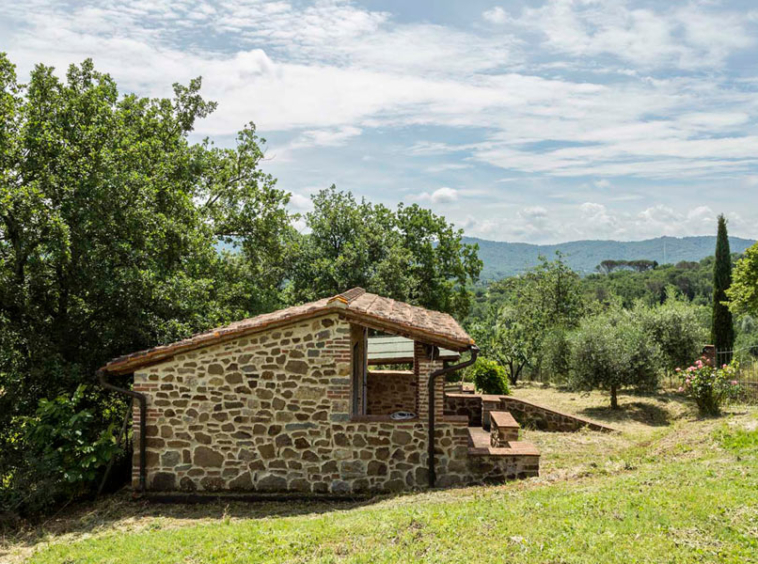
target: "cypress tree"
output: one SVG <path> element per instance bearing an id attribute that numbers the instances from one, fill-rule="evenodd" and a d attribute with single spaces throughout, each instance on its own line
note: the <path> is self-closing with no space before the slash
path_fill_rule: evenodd
<path id="1" fill-rule="evenodd" d="M 734 331 L 732 315 L 728 307 L 725 303 L 727 299 L 726 290 L 730 287 L 732 279 L 732 269 L 730 249 L 727 230 L 727 222 L 723 215 L 718 216 L 718 228 L 713 276 L 713 308 L 711 332 L 711 343 L 715 346 L 717 353 L 717 363 L 728 363 L 731 359 L 731 354 L 718 354 L 724 351 L 732 351 L 734 343 Z"/>

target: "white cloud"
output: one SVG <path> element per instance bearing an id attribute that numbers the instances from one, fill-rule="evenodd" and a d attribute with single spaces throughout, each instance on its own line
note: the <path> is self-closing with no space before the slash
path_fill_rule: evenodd
<path id="1" fill-rule="evenodd" d="M 457 201 L 458 197 L 458 190 L 448 187 L 442 187 L 430 193 L 428 192 L 423 192 L 415 198 L 420 201 L 429 201 L 435 204 L 445 204 Z"/>
<path id="2" fill-rule="evenodd" d="M 297 193 L 292 193 L 289 204 L 292 209 L 298 212 L 308 211 L 313 208 L 312 202 L 310 198 Z"/>
<path id="3" fill-rule="evenodd" d="M 434 173 L 444 172 L 458 170 L 470 169 L 474 165 L 463 163 L 445 163 L 443 164 L 430 166 L 425 169 L 427 172 Z"/>
<path id="4" fill-rule="evenodd" d="M 360 128 L 349 126 L 344 126 L 334 129 L 309 130 L 302 133 L 288 145 L 287 149 L 295 149 L 326 146 L 331 147 L 340 146 L 345 144 L 351 139 L 360 135 L 362 131 Z"/>
<path id="5" fill-rule="evenodd" d="M 508 14 L 502 7 L 496 6 L 482 13 L 482 17 L 486 20 L 492 23 L 498 24 L 502 24 L 508 21 Z"/>
<path id="6" fill-rule="evenodd" d="M 122 90 L 149 96 L 171 95 L 171 83 L 203 75 L 205 96 L 221 103 L 216 114 L 196 125 L 198 135 L 228 136 L 252 119 L 265 137 L 275 132 L 291 142 L 272 147 L 274 169 L 281 163 L 282 186 L 299 190 L 306 184 L 352 179 L 345 188 L 363 190 L 367 177 L 381 200 L 391 201 L 404 186 L 423 185 L 422 200 L 444 205 L 466 197 L 474 207 L 472 229 L 481 235 L 545 240 L 555 237 L 635 236 L 634 230 L 654 235 L 654 229 L 680 234 L 701 232 L 714 213 L 695 207 L 688 211 L 645 195 L 646 209 L 616 210 L 614 202 L 641 200 L 642 186 L 665 186 L 674 179 L 700 185 L 714 178 L 746 196 L 758 183 L 758 81 L 749 60 L 730 75 L 727 65 L 735 57 L 751 57 L 757 35 L 757 13 L 719 2 L 658 3 L 621 0 L 546 0 L 520 11 L 508 4 L 473 13 L 471 26 L 400 20 L 387 11 L 368 9 L 348 0 L 302 2 L 243 0 L 214 4 L 196 0 L 115 3 L 109 0 L 74 3 L 33 0 L 0 4 L 0 34 L 23 82 L 35 63 L 54 64 L 61 75 L 68 64 L 93 56 L 98 69 L 111 73 Z M 470 189 L 441 188 L 424 175 L 465 170 L 477 187 L 487 186 L 485 175 L 508 176 L 500 182 L 491 178 L 491 194 L 469 195 Z M 555 209 L 543 203 L 549 194 L 578 188 L 592 192 Z M 362 143 L 367 157 L 339 163 L 340 147 Z M 296 162 L 321 149 L 334 159 L 329 165 Z M 551 190 L 522 192 L 524 179 L 545 179 Z M 494 215 L 492 207 L 498 195 L 511 215 Z M 446 206 L 446 214 L 456 218 L 457 206 Z M 738 224 L 750 225 L 749 209 Z M 293 196 L 292 208 L 308 205 Z"/>
<path id="7" fill-rule="evenodd" d="M 611 187 L 611 182 L 606 179 L 600 179 L 598 180 L 597 180 L 593 183 L 595 187 L 602 189 L 607 189 Z"/>

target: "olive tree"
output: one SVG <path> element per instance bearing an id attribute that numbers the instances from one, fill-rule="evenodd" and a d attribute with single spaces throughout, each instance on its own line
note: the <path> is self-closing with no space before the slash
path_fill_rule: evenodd
<path id="1" fill-rule="evenodd" d="M 587 390 L 601 389 L 610 391 L 611 408 L 618 409 L 618 391 L 622 388 L 652 389 L 656 387 L 658 378 L 657 361 L 657 348 L 644 329 L 641 322 L 629 311 L 615 309 L 598 315 L 585 318 L 571 337 L 571 360 L 570 383 L 574 388 Z"/>

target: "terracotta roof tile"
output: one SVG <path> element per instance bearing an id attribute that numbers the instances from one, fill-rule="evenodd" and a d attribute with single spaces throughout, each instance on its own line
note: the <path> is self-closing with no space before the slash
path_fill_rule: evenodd
<path id="1" fill-rule="evenodd" d="M 110 361 L 103 369 L 110 372 L 127 373 L 141 366 L 154 363 L 180 353 L 199 348 L 244 334 L 260 331 L 271 326 L 277 326 L 331 312 L 340 312 L 353 321 L 425 342 L 456 350 L 462 350 L 474 343 L 471 338 L 450 315 L 426 309 L 365 292 L 363 288 L 354 288 L 335 296 L 257 316 L 204 332 L 180 341 L 123 356 Z"/>

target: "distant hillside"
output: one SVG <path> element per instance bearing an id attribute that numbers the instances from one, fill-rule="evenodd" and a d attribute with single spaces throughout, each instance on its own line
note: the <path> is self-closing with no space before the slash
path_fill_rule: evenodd
<path id="1" fill-rule="evenodd" d="M 497 242 L 469 237 L 464 237 L 464 243 L 479 243 L 479 255 L 484 263 L 482 279 L 496 279 L 518 274 L 536 265 L 541 254 L 551 260 L 557 251 L 563 253 L 568 264 L 576 271 L 583 274 L 594 272 L 597 265 L 604 260 L 626 260 L 645 259 L 657 261 L 661 264 L 674 263 L 681 261 L 698 261 L 714 253 L 716 236 L 681 237 L 662 237 L 641 241 L 627 242 L 600 240 L 575 241 L 551 245 L 537 245 L 522 243 Z M 731 252 L 742 252 L 754 243 L 754 240 L 730 237 Z"/>

